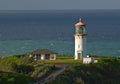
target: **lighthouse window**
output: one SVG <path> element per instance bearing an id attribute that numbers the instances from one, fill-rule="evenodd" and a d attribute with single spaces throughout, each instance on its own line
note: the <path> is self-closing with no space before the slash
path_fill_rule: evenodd
<path id="1" fill-rule="evenodd" d="M 85 27 L 83 30 L 83 33 L 86 33 Z"/>
<path id="2" fill-rule="evenodd" d="M 83 28 L 77 28 L 76 31 L 76 33 L 81 34 L 83 33 Z"/>

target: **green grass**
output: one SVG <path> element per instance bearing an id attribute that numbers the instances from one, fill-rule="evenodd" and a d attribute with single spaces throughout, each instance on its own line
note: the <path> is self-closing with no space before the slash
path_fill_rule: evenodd
<path id="1" fill-rule="evenodd" d="M 72 56 L 68 56 L 60 55 L 56 57 L 58 58 L 56 59 L 74 59 L 74 57 Z"/>
<path id="2" fill-rule="evenodd" d="M 41 60 L 38 62 L 47 63 L 82 63 L 82 60 L 67 59 L 63 60 L 62 59 L 58 59 L 56 60 Z"/>
<path id="3" fill-rule="evenodd" d="M 48 63 L 82 63 L 82 60 L 74 60 L 74 57 L 72 56 L 57 56 L 56 60 L 39 60 L 39 62 Z"/>

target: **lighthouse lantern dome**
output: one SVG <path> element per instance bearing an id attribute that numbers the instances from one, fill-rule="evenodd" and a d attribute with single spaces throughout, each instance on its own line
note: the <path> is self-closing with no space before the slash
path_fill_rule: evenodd
<path id="1" fill-rule="evenodd" d="M 80 18 L 78 23 L 75 24 L 76 27 L 80 27 L 85 26 L 85 25 L 82 20 L 82 18 Z"/>
<path id="2" fill-rule="evenodd" d="M 76 31 L 75 34 L 82 35 L 86 35 L 87 31 L 86 33 L 85 25 L 86 26 L 83 22 L 81 18 L 80 18 L 78 23 L 75 24 L 76 29 L 74 30 Z"/>

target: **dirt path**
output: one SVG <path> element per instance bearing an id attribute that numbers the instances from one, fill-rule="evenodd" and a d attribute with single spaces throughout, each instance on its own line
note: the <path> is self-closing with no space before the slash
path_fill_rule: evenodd
<path id="1" fill-rule="evenodd" d="M 44 84 L 50 81 L 55 79 L 58 75 L 64 72 L 69 65 L 70 64 L 55 64 L 56 68 L 58 68 L 58 69 L 46 77 L 41 80 L 37 82 L 31 84 Z"/>

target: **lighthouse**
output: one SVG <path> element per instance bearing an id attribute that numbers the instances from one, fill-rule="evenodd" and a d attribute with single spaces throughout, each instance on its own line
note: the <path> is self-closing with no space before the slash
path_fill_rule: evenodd
<path id="1" fill-rule="evenodd" d="M 84 57 L 86 57 L 86 40 L 87 34 L 85 26 L 86 28 L 86 26 L 83 22 L 81 18 L 80 18 L 78 23 L 75 24 L 75 35 L 74 33 L 75 41 L 75 55 L 74 59 L 76 60 L 81 59 Z"/>

